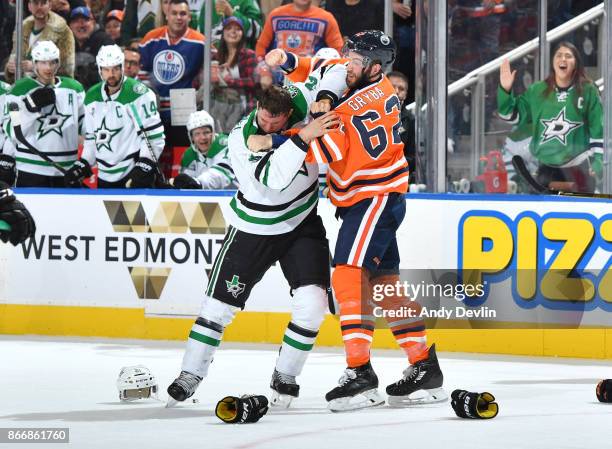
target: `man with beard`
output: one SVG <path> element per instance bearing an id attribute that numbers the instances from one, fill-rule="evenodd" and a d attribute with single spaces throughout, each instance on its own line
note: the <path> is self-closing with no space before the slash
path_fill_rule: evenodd
<path id="1" fill-rule="evenodd" d="M 27 6 L 32 15 L 24 19 L 21 37 L 22 43 L 21 51 L 22 69 L 27 75 L 33 71 L 33 63 L 30 58 L 32 50 L 37 42 L 44 41 L 52 41 L 59 48 L 61 63 L 56 74 L 63 76 L 72 77 L 75 69 L 74 38 L 70 29 L 62 18 L 51 10 L 49 0 L 28 0 Z M 15 79 L 16 65 L 17 34 L 15 30 L 13 37 L 12 53 L 7 62 L 5 70 L 5 81 L 12 83 Z M 7 35 L 3 35 L 6 40 Z"/>
<path id="2" fill-rule="evenodd" d="M 76 62 L 76 77 L 84 86 L 87 89 L 96 83 L 100 81 L 96 67 L 95 58 L 98 53 L 102 45 L 111 45 L 115 42 L 106 32 L 98 27 L 90 8 L 84 6 L 80 6 L 71 11 L 69 24 L 75 38 Z"/>
<path id="3" fill-rule="evenodd" d="M 124 53 L 118 45 L 102 46 L 96 58 L 102 82 L 95 85 L 87 92 L 85 99 L 86 116 L 85 121 L 85 142 L 82 157 L 70 168 L 65 178 L 67 186 L 77 187 L 81 185 L 82 180 L 91 175 L 91 166 L 97 163 L 99 172 L 98 181 L 98 188 L 149 188 L 154 186 L 158 169 L 156 162 L 163 148 L 165 139 L 162 124 L 158 113 L 154 94 L 141 82 L 123 75 Z"/>

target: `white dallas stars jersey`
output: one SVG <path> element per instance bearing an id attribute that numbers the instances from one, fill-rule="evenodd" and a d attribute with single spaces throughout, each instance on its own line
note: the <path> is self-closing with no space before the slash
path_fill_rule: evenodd
<path id="1" fill-rule="evenodd" d="M 99 178 L 108 182 L 119 181 L 128 174 L 139 157 L 153 159 L 146 143 L 140 132 L 140 128 L 145 132 L 157 159 L 161 153 L 165 142 L 164 129 L 157 110 L 156 98 L 152 91 L 142 83 L 129 77 L 125 77 L 121 89 L 110 97 L 107 93 L 103 83 L 98 83 L 88 90 L 85 99 L 86 116 L 85 121 L 85 143 L 82 157 L 92 166 L 97 162 L 99 171 Z"/>
<path id="2" fill-rule="evenodd" d="M 303 162 L 307 148 L 303 149 L 296 145 L 292 139 L 288 140 L 277 149 L 266 152 L 254 153 L 249 150 L 246 144 L 248 137 L 258 132 L 258 126 L 256 122 L 256 109 L 234 127 L 229 137 L 229 153 L 231 165 L 241 188 L 230 202 L 230 212 L 224 216 L 231 225 L 244 232 L 261 235 L 270 235 L 287 233 L 299 225 L 317 205 L 318 195 L 318 164 L 307 164 Z"/>
<path id="3" fill-rule="evenodd" d="M 5 102 L 6 96 L 9 92 L 11 87 L 6 83 L 0 81 L 0 111 L 5 111 Z M 0 115 L 0 153 L 4 152 L 5 141 L 10 143 L 10 139 L 6 139 L 6 135 L 2 126 L 4 122 L 5 118 L 5 114 Z"/>
<path id="4" fill-rule="evenodd" d="M 6 105 L 14 101 L 19 105 L 22 131 L 29 144 L 40 151 L 45 153 L 57 164 L 68 169 L 76 160 L 84 113 L 83 101 L 84 97 L 84 90 L 81 84 L 75 80 L 63 77 L 57 77 L 54 87 L 56 100 L 55 104 L 44 107 L 40 112 L 29 112 L 23 101 L 24 97 L 43 85 L 35 79 L 29 78 L 23 78 L 17 81 L 6 98 Z M 7 135 L 11 140 L 11 145 L 5 145 L 5 153 L 15 157 L 17 170 L 47 176 L 64 176 L 61 172 L 35 153 L 22 145 L 15 138 L 7 107 L 5 107 L 5 120 L 4 127 Z"/>

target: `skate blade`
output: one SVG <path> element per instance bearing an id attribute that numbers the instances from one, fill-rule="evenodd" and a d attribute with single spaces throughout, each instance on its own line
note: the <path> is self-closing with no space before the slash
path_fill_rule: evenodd
<path id="1" fill-rule="evenodd" d="M 426 404 L 440 403 L 448 400 L 448 396 L 444 389 L 440 387 L 441 388 L 437 388 L 426 390 L 419 390 L 409 395 L 403 396 L 393 396 L 389 395 L 387 399 L 389 406 L 398 408 L 416 406 Z"/>
<path id="2" fill-rule="evenodd" d="M 278 409 L 285 409 L 289 408 L 294 397 L 290 395 L 281 394 L 274 390 L 270 390 L 272 391 L 270 399 L 270 403 L 271 407 Z"/>
<path id="3" fill-rule="evenodd" d="M 165 408 L 172 408 L 176 406 L 176 405 L 180 402 L 171 397 L 168 397 L 168 399 Z"/>
<path id="4" fill-rule="evenodd" d="M 352 411 L 366 408 L 379 406 L 385 404 L 385 399 L 375 388 L 361 393 L 351 397 L 338 398 L 333 400 L 328 403 L 329 410 L 333 412 L 341 412 Z"/>

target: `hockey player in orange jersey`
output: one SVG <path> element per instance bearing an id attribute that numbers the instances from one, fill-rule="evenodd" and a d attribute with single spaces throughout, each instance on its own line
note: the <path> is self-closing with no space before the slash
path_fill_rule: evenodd
<path id="1" fill-rule="evenodd" d="M 348 366 L 338 386 L 326 394 L 331 411 L 342 411 L 374 406 L 384 403 L 384 399 L 378 392 L 378 379 L 370 363 L 370 350 L 374 327 L 372 290 L 399 282 L 399 251 L 395 234 L 405 215 L 405 195 L 408 187 L 408 165 L 403 153 L 403 144 L 400 137 L 400 102 L 391 83 L 383 73 L 392 66 L 395 56 L 395 45 L 390 37 L 379 31 L 365 31 L 350 37 L 343 51 L 343 59 L 327 62 L 309 58 L 299 58 L 296 62 L 291 54 L 276 50 L 265 56 L 268 64 L 279 65 L 299 82 L 314 77 L 320 80 L 318 98 L 310 107 L 311 114 L 328 113 L 332 108 L 342 121 L 340 127 L 311 142 L 305 161 L 328 165 L 327 183 L 329 187 L 329 197 L 337 209 L 342 222 L 335 249 L 332 285 L 339 304 L 341 325 Z M 386 388 L 390 405 L 401 406 L 446 400 L 447 396 L 442 388 L 443 378 L 433 346 L 427 349 L 424 321 L 419 317 L 420 306 L 408 298 L 391 294 L 378 304 L 385 310 L 411 310 L 413 318 L 387 318 L 388 325 L 410 363 L 401 379 Z M 321 86 L 329 84 L 336 86 L 341 80 L 348 88 L 340 99 Z M 310 74 L 305 75 L 305 67 L 314 67 Z M 323 70 L 334 65 L 335 70 Z"/>
<path id="2" fill-rule="evenodd" d="M 395 58 L 395 45 L 390 37 L 379 31 L 364 31 L 356 34 L 348 40 L 343 51 L 343 57 L 348 58 L 346 81 L 348 90 L 333 106 L 328 98 L 312 104 L 311 111 L 326 112 L 332 106 L 341 119 L 341 127 L 311 142 L 308 158 L 329 165 L 328 174 L 329 197 L 338 210 L 342 222 L 335 249 L 332 283 L 340 308 L 340 319 L 348 366 L 336 387 L 325 395 L 331 410 L 342 411 L 378 405 L 385 401 L 377 391 L 378 380 L 370 362 L 370 350 L 374 326 L 372 313 L 371 292 L 376 285 L 395 284 L 399 281 L 399 267 L 400 257 L 395 234 L 405 215 L 405 195 L 408 187 L 408 165 L 403 153 L 403 144 L 400 137 L 400 102 L 384 72 L 390 68 Z M 400 380 L 386 388 L 390 405 L 401 406 L 446 400 L 447 396 L 442 388 L 443 378 L 433 346 L 427 349 L 424 323 L 418 315 L 421 306 L 405 297 L 391 295 L 378 304 L 387 309 L 410 308 L 416 316 L 408 319 L 386 318 L 390 329 L 407 356 L 410 365 Z"/>

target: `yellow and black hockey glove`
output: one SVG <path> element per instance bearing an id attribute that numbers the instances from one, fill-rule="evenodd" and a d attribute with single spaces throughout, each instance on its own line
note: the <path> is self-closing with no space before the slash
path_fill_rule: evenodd
<path id="1" fill-rule="evenodd" d="M 227 423 L 253 423 L 258 421 L 261 417 L 265 415 L 268 410 L 268 401 L 266 397 L 262 395 L 244 395 L 240 397 L 228 396 L 218 402 L 215 411 L 217 417 Z"/>
<path id="2" fill-rule="evenodd" d="M 476 419 L 490 419 L 497 416 L 499 409 L 498 405 L 495 401 L 495 397 L 491 393 L 485 392 L 482 393 L 470 392 L 458 389 L 453 391 L 451 395 L 451 405 L 458 417 Z"/>

